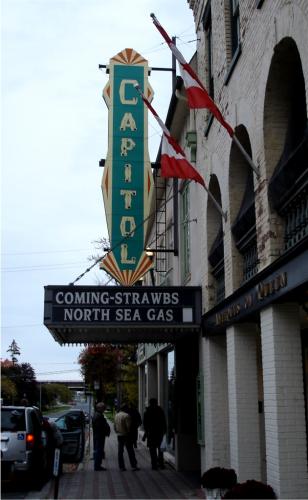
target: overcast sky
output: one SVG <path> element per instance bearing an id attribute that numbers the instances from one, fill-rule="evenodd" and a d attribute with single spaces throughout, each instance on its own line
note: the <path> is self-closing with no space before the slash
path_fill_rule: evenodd
<path id="1" fill-rule="evenodd" d="M 2 201 L 1 296 L 1 316 L 2 358 L 9 357 L 8 346 L 15 339 L 21 351 L 20 362 L 29 362 L 35 370 L 38 380 L 80 379 L 77 361 L 81 346 L 60 347 L 43 324 L 44 285 L 68 285 L 89 266 L 88 256 L 97 252 L 92 242 L 102 237 L 108 237 L 105 221 L 103 201 L 100 187 L 103 169 L 98 166 L 99 160 L 107 155 L 107 109 L 102 97 L 102 90 L 108 79 L 107 72 L 98 70 L 98 65 L 108 63 L 110 58 L 125 48 L 133 48 L 147 59 L 150 66 L 171 67 L 171 53 L 149 17 L 153 11 L 170 36 L 178 36 L 177 44 L 187 59 L 191 58 L 196 48 L 193 16 L 186 0 L 39 0 L 2 0 L 2 77 L 2 137 L 1 160 L 2 168 L 1 197 Z M 171 94 L 171 73 L 153 71 L 150 80 L 155 93 L 153 104 L 161 118 L 165 119 Z M 151 160 L 155 160 L 160 139 L 157 123 L 149 116 L 149 148 Z M 79 281 L 79 285 L 94 285 L 102 278 L 102 272 L 96 268 Z"/>

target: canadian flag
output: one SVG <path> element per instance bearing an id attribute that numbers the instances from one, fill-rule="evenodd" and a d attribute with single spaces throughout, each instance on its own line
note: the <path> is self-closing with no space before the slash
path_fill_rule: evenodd
<path id="1" fill-rule="evenodd" d="M 171 135 L 168 129 L 148 100 L 146 98 L 142 92 L 138 84 L 134 86 L 141 96 L 145 104 L 152 113 L 159 124 L 163 131 L 161 158 L 161 176 L 168 178 L 172 178 L 191 179 L 201 184 L 206 189 L 205 181 L 195 168 L 190 163 L 187 159 L 184 152 L 178 143 Z"/>
<path id="2" fill-rule="evenodd" d="M 225 128 L 228 132 L 231 138 L 234 136 L 234 130 L 225 120 L 216 104 L 210 96 L 194 71 L 186 61 L 184 57 L 167 33 L 158 21 L 153 12 L 151 15 L 154 24 L 167 43 L 175 57 L 179 61 L 181 75 L 183 79 L 186 90 L 189 107 L 193 109 L 200 108 L 207 108 Z"/>
<path id="3" fill-rule="evenodd" d="M 184 179 L 190 179 L 195 181 L 199 183 L 205 187 L 205 181 L 195 168 L 191 165 L 189 161 L 186 159 L 185 154 L 179 145 L 172 136 L 168 135 L 164 132 L 162 140 L 161 163 L 161 173 L 162 177 L 170 178 L 174 177 Z"/>

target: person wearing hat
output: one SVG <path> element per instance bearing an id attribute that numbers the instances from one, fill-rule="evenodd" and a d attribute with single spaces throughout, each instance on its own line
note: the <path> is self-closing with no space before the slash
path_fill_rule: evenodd
<path id="1" fill-rule="evenodd" d="M 93 436 L 94 452 L 94 471 L 103 471 L 107 469 L 100 464 L 105 457 L 105 442 L 106 436 L 110 436 L 110 427 L 104 415 L 105 407 L 105 403 L 101 402 L 96 405 L 96 410 L 93 416 L 92 421 Z"/>

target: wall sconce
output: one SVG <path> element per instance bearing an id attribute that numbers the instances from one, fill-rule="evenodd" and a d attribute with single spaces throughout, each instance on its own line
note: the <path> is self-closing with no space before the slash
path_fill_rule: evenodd
<path id="1" fill-rule="evenodd" d="M 154 252 L 150 248 L 146 248 L 145 250 L 147 255 L 153 263 L 154 256 Z M 152 266 L 149 271 L 150 271 L 150 275 L 152 284 L 152 286 L 155 286 L 155 276 L 153 266 Z"/>

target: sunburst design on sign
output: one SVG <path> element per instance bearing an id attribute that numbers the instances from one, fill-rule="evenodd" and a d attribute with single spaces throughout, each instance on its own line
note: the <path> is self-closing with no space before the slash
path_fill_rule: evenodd
<path id="1" fill-rule="evenodd" d="M 133 65 L 146 63 L 147 61 L 137 52 L 134 49 L 126 48 L 111 59 L 111 61 L 114 61 L 121 64 L 128 64 Z"/>
<path id="2" fill-rule="evenodd" d="M 132 285 L 141 279 L 144 274 L 153 266 L 153 262 L 151 258 L 146 255 L 148 254 L 143 253 L 137 265 L 135 270 L 129 269 L 121 271 L 114 256 L 111 251 L 100 263 L 100 269 L 104 269 L 107 273 L 116 278 L 117 281 L 124 285 Z"/>

